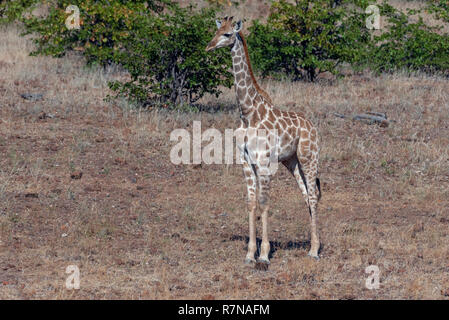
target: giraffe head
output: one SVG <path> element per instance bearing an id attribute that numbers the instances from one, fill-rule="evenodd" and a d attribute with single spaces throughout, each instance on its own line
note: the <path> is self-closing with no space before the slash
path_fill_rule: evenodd
<path id="1" fill-rule="evenodd" d="M 242 24 L 241 19 L 233 25 L 232 22 L 233 17 L 225 17 L 222 21 L 216 20 L 217 27 L 218 29 L 213 39 L 211 40 L 206 48 L 206 51 L 209 51 L 224 47 L 231 47 L 235 43 L 238 32 L 240 32 L 242 28 Z"/>

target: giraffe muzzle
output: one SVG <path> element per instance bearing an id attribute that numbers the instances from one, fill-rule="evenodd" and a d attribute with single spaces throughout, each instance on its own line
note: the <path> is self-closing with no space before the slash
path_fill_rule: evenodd
<path id="1" fill-rule="evenodd" d="M 205 52 L 214 51 L 212 50 L 216 49 L 216 41 L 214 41 L 214 38 L 213 40 L 209 42 L 205 50 L 207 51 Z"/>

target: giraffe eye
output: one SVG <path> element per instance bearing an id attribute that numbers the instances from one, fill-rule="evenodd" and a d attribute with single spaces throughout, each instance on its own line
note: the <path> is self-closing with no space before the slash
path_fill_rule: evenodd
<path id="1" fill-rule="evenodd" d="M 223 35 L 228 38 L 233 34 L 230 33 L 228 33 Z"/>

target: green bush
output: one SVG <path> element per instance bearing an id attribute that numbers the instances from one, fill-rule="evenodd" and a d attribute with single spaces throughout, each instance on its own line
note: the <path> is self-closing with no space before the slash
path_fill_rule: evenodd
<path id="1" fill-rule="evenodd" d="M 386 3 L 378 4 L 384 23 L 380 35 L 375 35 L 365 26 L 367 15 L 363 12 L 372 1 L 354 0 L 297 0 L 293 3 L 285 0 L 274 1 L 266 24 L 256 20 L 250 28 L 251 33 L 247 40 L 255 67 L 264 75 L 287 75 L 294 80 L 303 79 L 313 81 L 319 72 L 329 71 L 337 75 L 339 71 L 338 64 L 348 63 L 355 69 L 370 68 L 377 72 L 393 72 L 398 70 L 421 71 L 429 73 L 449 73 L 449 35 L 442 33 L 440 27 L 428 27 L 419 16 L 418 21 L 414 22 L 409 17 L 419 15 L 421 10 L 409 10 L 406 14 Z M 425 9 L 436 13 L 439 19 L 447 19 L 449 0 L 436 1 L 431 0 Z"/>
<path id="2" fill-rule="evenodd" d="M 327 71 L 337 74 L 338 70 L 337 66 L 343 62 L 354 63 L 364 62 L 370 35 L 369 31 L 365 26 L 365 17 L 353 1 L 309 0 L 297 0 L 293 3 L 282 0 L 273 2 L 267 23 L 263 24 L 256 20 L 249 29 L 251 33 L 248 39 L 248 43 L 255 67 L 265 76 L 270 74 L 285 73 L 294 80 L 304 79 L 310 81 L 314 81 L 318 73 Z M 359 2 L 366 4 L 365 0 Z"/>
<path id="3" fill-rule="evenodd" d="M 434 13 L 437 18 L 442 20 L 446 22 L 449 22 L 449 0 L 430 0 L 430 2 L 427 8 L 429 12 Z"/>
<path id="4" fill-rule="evenodd" d="M 181 8 L 168 0 L 138 1 L 112 0 L 54 0 L 47 15 L 43 17 L 30 17 L 23 20 L 26 28 L 25 34 L 33 34 L 36 47 L 33 55 L 43 54 L 59 57 L 71 50 L 80 51 L 86 58 L 87 64 L 119 64 L 131 74 L 131 81 L 110 83 L 110 87 L 115 91 L 117 96 L 124 96 L 133 101 L 147 105 L 172 105 L 195 102 L 206 93 L 220 94 L 218 86 L 223 85 L 230 87 L 232 76 L 228 70 L 232 61 L 224 51 L 211 55 L 204 51 L 213 34 L 215 12 L 211 9 L 195 10 L 192 6 Z M 65 24 L 68 15 L 64 9 L 69 5 L 76 5 L 80 10 L 80 29 L 69 30 Z"/>
<path id="5" fill-rule="evenodd" d="M 228 71 L 232 65 L 229 53 L 225 50 L 212 53 L 206 53 L 205 48 L 215 33 L 214 10 L 206 9 L 196 12 L 193 7 L 183 8 L 173 4 L 167 12 L 157 15 L 146 15 L 138 17 L 139 22 L 126 39 L 122 39 L 123 48 L 115 57 L 114 61 L 120 64 L 131 73 L 132 80 L 124 83 L 120 82 L 111 83 L 110 87 L 120 96 L 125 96 L 131 100 L 148 105 L 162 104 L 166 106 L 195 102 L 207 92 L 218 95 L 220 92 L 218 88 L 221 84 L 228 87 L 232 86 L 232 74 Z"/>
<path id="6" fill-rule="evenodd" d="M 112 63 L 114 54 L 118 51 L 120 42 L 129 38 L 129 30 L 136 28 L 135 24 L 139 23 L 138 16 L 153 13 L 161 10 L 166 0 L 154 0 L 148 1 L 138 0 L 134 1 L 118 0 L 51 0 L 47 17 L 31 17 L 23 20 L 26 28 L 25 34 L 35 35 L 34 41 L 37 49 L 31 55 L 43 54 L 58 57 L 62 56 L 68 51 L 75 49 L 82 52 L 87 59 L 87 63 L 106 65 Z M 80 19 L 81 29 L 69 30 L 64 23 L 69 15 L 65 11 L 69 5 L 76 5 L 80 11 Z"/>
<path id="7" fill-rule="evenodd" d="M 385 3 L 381 8 L 381 12 L 389 25 L 388 29 L 379 36 L 374 37 L 374 41 L 376 45 L 372 47 L 368 64 L 372 69 L 378 72 L 393 72 L 398 70 L 421 71 L 429 73 L 433 73 L 438 72 L 447 74 L 449 70 L 449 35 L 438 32 L 441 27 L 430 27 L 426 25 L 420 16 L 417 22 L 410 22 L 410 16 L 413 14 L 419 14 L 419 11 L 409 11 L 408 14 L 399 11 Z"/>
<path id="8" fill-rule="evenodd" d="M 0 3 L 0 24 L 9 23 L 18 20 L 20 20 L 25 12 L 29 12 L 36 4 L 40 2 L 39 0 L 2 0 Z"/>

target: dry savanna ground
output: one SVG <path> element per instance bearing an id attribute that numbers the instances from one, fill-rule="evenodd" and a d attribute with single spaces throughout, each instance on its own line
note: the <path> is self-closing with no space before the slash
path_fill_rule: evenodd
<path id="1" fill-rule="evenodd" d="M 233 90 L 225 90 L 219 98 L 205 97 L 200 103 L 216 111 L 197 113 L 135 110 L 122 101 L 105 102 L 103 98 L 108 94 L 107 81 L 124 76 L 119 69 L 86 69 L 81 58 L 71 55 L 60 59 L 27 56 L 32 45 L 20 36 L 16 26 L 0 30 L 0 230 L 0 299 L 79 299 L 83 298 L 168 299 L 190 298 L 197 299 L 446 299 L 449 294 L 449 80 L 437 77 L 396 75 L 375 77 L 369 74 L 355 75 L 336 81 L 321 80 L 315 84 L 280 82 L 269 80 L 261 82 L 279 108 L 303 112 L 318 126 L 322 140 L 320 170 L 323 194 L 319 207 L 319 227 L 322 243 L 321 260 L 308 258 L 309 238 L 308 212 L 294 180 L 284 168 L 280 168 L 271 186 L 270 238 L 273 250 L 269 270 L 259 270 L 243 263 L 247 238 L 246 190 L 240 165 L 173 165 L 168 158 L 171 149 L 170 132 L 177 127 L 191 129 L 193 120 L 201 121 L 203 130 L 237 128 L 238 114 Z M 338 118 L 333 113 L 350 115 L 369 111 L 385 112 L 394 122 L 385 127 Z M 77 265 L 80 271 L 80 290 L 67 290 L 65 286 L 68 265 Z M 376 264 L 380 271 L 380 289 L 367 290 L 365 267 Z M 26 100 L 20 94 L 43 94 L 42 99 Z"/>

